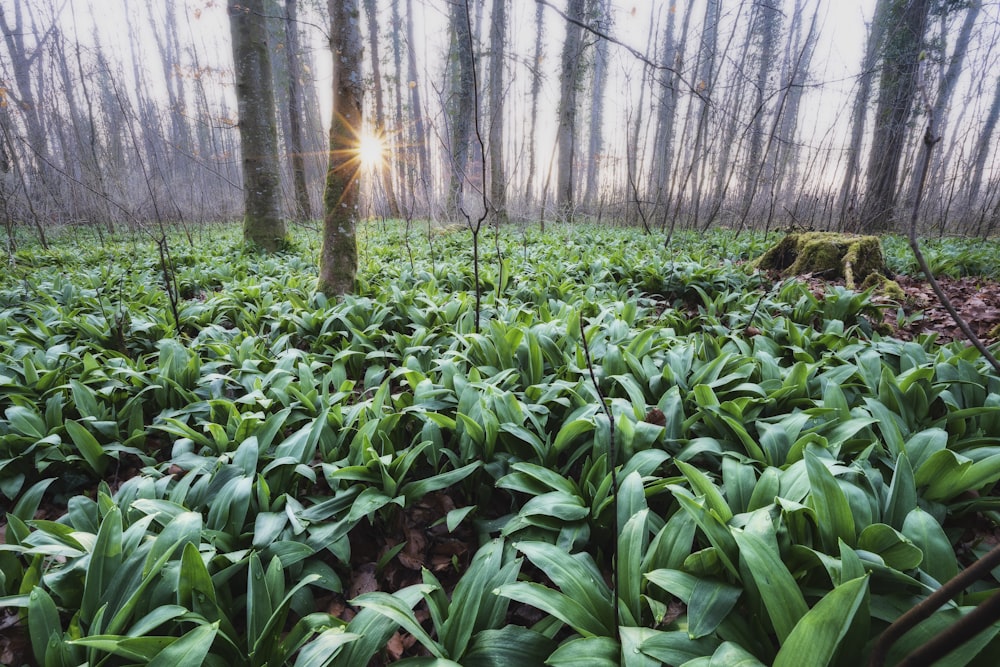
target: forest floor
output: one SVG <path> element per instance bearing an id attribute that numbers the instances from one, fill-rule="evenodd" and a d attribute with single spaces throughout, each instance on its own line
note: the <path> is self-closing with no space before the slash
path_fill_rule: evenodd
<path id="1" fill-rule="evenodd" d="M 941 304 L 926 280 L 909 276 L 897 276 L 896 280 L 907 295 L 903 308 L 906 316 L 913 320 L 900 326 L 891 308 L 885 312 L 886 320 L 892 327 L 895 335 L 904 339 L 910 339 L 921 333 L 932 332 L 938 334 L 938 341 L 942 343 L 963 339 L 964 336 L 948 312 Z M 1000 323 L 1000 283 L 978 277 L 949 278 L 943 277 L 937 279 L 954 306 L 983 342 L 988 344 L 997 341 L 996 329 Z"/>
<path id="2" fill-rule="evenodd" d="M 943 344 L 966 339 L 959 327 L 937 297 L 930 285 L 924 278 L 898 274 L 894 279 L 907 296 L 902 302 L 884 297 L 875 296 L 873 300 L 878 306 L 883 306 L 883 323 L 888 326 L 892 336 L 905 340 L 913 340 L 922 334 L 935 334 L 937 343 Z M 959 313 L 983 342 L 989 345 L 1000 340 L 995 331 L 1000 324 L 1000 282 L 976 276 L 957 278 L 942 276 L 937 279 L 941 287 Z M 815 294 L 822 295 L 831 281 L 811 276 L 799 276 L 799 279 L 809 284 Z"/>
<path id="3" fill-rule="evenodd" d="M 325 602 L 327 611 L 348 621 L 355 613 L 348 601 L 360 594 L 378 590 L 397 590 L 403 586 L 421 582 L 421 568 L 431 569 L 449 591 L 478 546 L 478 536 L 464 525 L 450 534 L 440 522 L 451 508 L 464 503 L 465 499 L 454 499 L 444 492 L 437 492 L 398 515 L 394 535 L 361 526 L 352 531 L 353 575 L 347 580 L 342 594 L 330 594 Z M 925 333 L 934 333 L 941 344 L 963 339 L 963 335 L 924 279 L 901 275 L 895 278 L 907 297 L 900 303 L 876 297 L 876 304 L 883 306 L 883 320 L 897 338 L 912 340 Z M 1000 323 L 1000 282 L 974 277 L 956 278 L 942 277 L 939 282 L 960 313 L 987 344 L 998 341 L 989 335 Z M 18 615 L 10 611 L 0 614 L 0 664 L 31 664 L 30 640 L 25 627 Z M 427 654 L 408 633 L 397 632 L 387 646 L 384 658 L 391 662 L 404 657 Z M 542 616 L 528 605 L 514 603 L 509 611 L 519 622 L 529 625 Z M 820 297 L 831 283 L 818 276 L 798 276 Z M 66 508 L 44 503 L 36 517 L 55 520 Z M 136 467 L 125 466 L 115 471 L 114 488 L 139 471 Z M 403 548 L 388 562 L 381 562 L 389 551 L 402 544 Z M 428 611 L 420 610 L 417 617 L 424 621 Z M 0 520 L 0 544 L 6 526 Z"/>

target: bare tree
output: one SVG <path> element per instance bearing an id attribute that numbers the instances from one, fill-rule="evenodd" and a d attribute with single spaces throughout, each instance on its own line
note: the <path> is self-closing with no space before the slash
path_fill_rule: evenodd
<path id="1" fill-rule="evenodd" d="M 572 217 L 574 205 L 576 146 L 577 95 L 579 87 L 579 79 L 583 71 L 581 64 L 583 51 L 583 29 L 581 25 L 584 20 L 585 0 L 568 0 L 567 16 L 571 19 L 566 24 L 566 35 L 563 45 L 560 69 L 560 87 L 557 136 L 558 150 L 558 175 L 556 200 L 560 217 L 567 220 Z"/>
<path id="2" fill-rule="evenodd" d="M 376 0 L 364 0 L 364 8 L 367 19 L 368 31 L 368 39 L 371 53 L 372 75 L 372 88 L 374 92 L 375 102 L 374 109 L 375 114 L 374 133 L 381 140 L 385 135 L 385 116 L 382 84 L 383 80 L 381 68 Z M 377 166 L 380 181 L 385 193 L 390 217 L 399 218 L 400 210 L 392 180 L 392 176 L 388 161 L 382 160 Z"/>
<path id="3" fill-rule="evenodd" d="M 239 112 L 239 128 L 243 167 L 243 179 L 245 214 L 244 221 L 244 238 L 249 242 L 267 251 L 276 251 L 286 236 L 285 224 L 280 212 L 280 184 L 275 107 L 270 58 L 267 42 L 263 0 L 228 0 Z"/>
<path id="4" fill-rule="evenodd" d="M 857 218 L 856 204 L 859 194 L 859 182 L 862 144 L 866 126 L 868 107 L 872 94 L 876 69 L 879 62 L 889 9 L 891 0 L 876 0 L 875 11 L 869 27 L 864 56 L 852 113 L 851 138 L 847 151 L 847 165 L 841 190 L 841 225 L 847 225 L 851 218 Z"/>
<path id="5" fill-rule="evenodd" d="M 449 89 L 447 118 L 450 125 L 449 140 L 450 171 L 447 209 L 450 215 L 458 215 L 463 206 L 464 189 L 468 176 L 468 166 L 471 150 L 472 123 L 474 119 L 474 52 L 468 4 L 461 0 L 450 2 L 449 31 L 451 36 Z"/>
<path id="6" fill-rule="evenodd" d="M 607 81 L 609 41 L 599 38 L 594 48 L 594 64 L 592 70 L 592 77 L 589 120 L 587 166 L 584 196 L 585 206 L 592 207 L 597 196 L 597 186 L 601 154 L 603 150 L 604 98 Z M 592 5 L 588 13 L 595 17 L 595 27 L 606 34 L 610 31 L 612 19 L 608 0 L 590 0 Z"/>
<path id="7" fill-rule="evenodd" d="M 302 96 L 300 79 L 302 72 L 301 53 L 299 43 L 298 11 L 297 0 L 285 0 L 286 61 L 288 89 L 287 92 L 287 108 L 289 128 L 288 139 L 288 152 L 295 195 L 295 217 L 299 220 L 308 220 L 312 218 L 312 209 L 307 182 L 305 160 L 305 148 L 303 138 Z"/>
<path id="8" fill-rule="evenodd" d="M 980 195 L 980 190 L 987 160 L 994 144 L 994 135 L 1000 116 L 1000 76 L 994 83 L 993 99 L 989 109 L 985 123 L 980 135 L 980 140 L 977 145 L 973 162 L 972 176 L 968 192 L 968 201 L 970 206 L 977 206 Z"/>
<path id="9" fill-rule="evenodd" d="M 507 186 L 504 168 L 504 155 L 503 148 L 505 112 L 504 98 L 505 94 L 504 71 L 504 63 L 506 44 L 507 21 L 505 0 L 493 0 L 491 16 L 489 79 L 489 106 L 490 110 L 489 129 L 490 201 L 498 225 L 507 222 L 507 209 L 506 196 Z"/>
<path id="10" fill-rule="evenodd" d="M 525 183 L 525 203 L 531 202 L 534 198 L 534 184 L 536 168 L 536 130 L 538 111 L 538 103 L 542 80 L 542 68 L 544 36 L 544 5 L 538 1 L 536 5 L 535 20 L 535 39 L 531 69 L 531 93 L 530 128 L 528 134 L 528 171 Z"/>
<path id="11" fill-rule="evenodd" d="M 353 291 L 357 269 L 356 225 L 358 214 L 359 139 L 363 123 L 362 45 L 360 27 L 360 13 L 357 0 L 329 0 L 333 57 L 333 111 L 330 130 L 330 154 L 324 198 L 324 224 L 318 283 L 318 290 L 329 296 L 345 294 Z"/>
<path id="12" fill-rule="evenodd" d="M 908 0 L 892 3 L 886 16 L 887 26 L 873 140 L 869 157 L 866 188 L 860 222 L 862 229 L 873 232 L 885 231 L 891 228 L 896 203 L 897 181 L 901 157 L 907 134 L 907 124 L 917 90 L 920 59 L 931 0 Z"/>

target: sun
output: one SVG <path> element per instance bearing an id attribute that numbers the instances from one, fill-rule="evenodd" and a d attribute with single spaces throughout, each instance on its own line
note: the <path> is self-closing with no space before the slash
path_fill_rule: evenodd
<path id="1" fill-rule="evenodd" d="M 363 168 L 368 169 L 380 167 L 384 160 L 385 147 L 383 139 L 377 136 L 366 132 L 361 135 L 358 147 L 358 157 Z"/>

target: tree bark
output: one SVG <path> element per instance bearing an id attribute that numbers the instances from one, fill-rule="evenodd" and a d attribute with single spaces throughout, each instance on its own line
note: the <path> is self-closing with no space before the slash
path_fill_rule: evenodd
<path id="1" fill-rule="evenodd" d="M 970 207 L 977 205 L 987 159 L 992 151 L 993 144 L 993 136 L 1000 117 L 1000 77 L 998 77 L 994 85 L 994 96 L 976 149 L 971 182 L 969 187 L 968 202 Z"/>
<path id="2" fill-rule="evenodd" d="M 412 0 L 406 0 L 407 10 L 407 18 L 406 22 L 408 53 L 408 85 L 410 92 L 410 103 L 413 122 L 414 143 L 416 147 L 417 157 L 417 165 L 422 179 L 427 179 L 431 177 L 427 138 L 417 70 L 417 60 L 414 37 L 414 15 L 412 7 Z"/>
<path id="3" fill-rule="evenodd" d="M 560 73 L 560 95 L 557 136 L 558 152 L 558 175 L 556 200 L 559 216 L 566 221 L 572 217 L 574 203 L 576 135 L 577 102 L 583 47 L 582 28 L 575 23 L 567 22 L 565 39 L 562 52 Z M 569 0 L 567 14 L 572 19 L 582 22 L 584 18 L 584 0 Z"/>
<path id="4" fill-rule="evenodd" d="M 319 273 L 318 290 L 330 297 L 351 292 L 354 288 L 357 270 L 356 224 L 358 215 L 358 173 L 360 165 L 358 151 L 363 119 L 363 106 L 362 47 L 360 33 L 360 13 L 357 0 L 329 0 L 328 5 L 331 18 L 333 59 L 333 111 L 330 130 L 330 153 L 324 197 L 324 226 Z"/>
<path id="5" fill-rule="evenodd" d="M 879 91 L 874 135 L 869 160 L 866 189 L 861 216 L 861 228 L 868 232 L 883 232 L 891 229 L 895 210 L 898 172 L 907 134 L 907 125 L 914 100 L 918 92 L 919 62 L 931 0 L 899 0 L 891 5 L 887 16 L 888 26 Z"/>
<path id="6" fill-rule="evenodd" d="M 385 137 L 385 118 L 378 30 L 378 22 L 376 0 L 364 0 L 364 7 L 367 20 L 372 68 L 372 86 L 375 97 L 375 122 L 374 127 L 375 135 L 382 141 Z M 377 165 L 379 177 L 385 192 L 390 217 L 399 218 L 400 211 L 393 183 L 388 156 Z"/>
<path id="7" fill-rule="evenodd" d="M 584 201 L 586 207 L 591 208 L 597 198 L 599 165 L 603 149 L 604 97 L 607 82 L 608 52 L 609 41 L 599 38 L 594 49 L 593 81 L 591 86 L 589 136 Z M 598 29 L 605 34 L 610 34 L 612 18 L 607 0 L 593 0 L 592 14 L 596 15 Z"/>
<path id="8" fill-rule="evenodd" d="M 528 135 L 528 171 L 525 184 L 525 203 L 528 204 L 534 200 L 534 185 L 537 159 L 535 147 L 536 143 L 535 129 L 537 124 L 538 104 L 542 78 L 541 73 L 541 65 L 544 54 L 543 49 L 544 25 L 543 14 L 544 4 L 536 2 L 535 24 L 536 28 L 534 50 L 531 71 L 531 96 L 530 129 Z"/>
<path id="9" fill-rule="evenodd" d="M 297 0 L 285 0 L 285 15 L 287 74 L 288 78 L 289 156 L 295 200 L 295 218 L 301 221 L 312 219 L 312 208 L 307 184 L 302 124 L 302 97 L 300 79 L 302 71 L 298 33 L 297 10 Z"/>
<path id="10" fill-rule="evenodd" d="M 228 6 L 233 46 L 242 159 L 245 215 L 244 220 L 244 237 L 247 242 L 270 252 L 276 251 L 284 240 L 286 233 L 285 223 L 280 214 L 280 181 L 275 108 L 270 58 L 267 42 L 263 0 L 228 0 Z"/>
<path id="11" fill-rule="evenodd" d="M 490 91 L 489 98 L 490 114 L 489 137 L 490 193 L 490 204 L 496 216 L 497 224 L 507 223 L 506 181 L 504 170 L 503 146 L 505 113 L 504 97 L 505 93 L 503 72 L 506 43 L 506 0 L 494 0 L 491 15 L 489 81 Z"/>
<path id="12" fill-rule="evenodd" d="M 861 73 L 852 112 L 851 139 L 847 153 L 847 165 L 841 189 L 840 206 L 840 221 L 842 227 L 848 226 L 857 215 L 855 207 L 858 195 L 861 153 L 869 101 L 871 97 L 875 70 L 878 63 L 890 4 L 894 0 L 877 0 L 866 44 Z"/>
<path id="13" fill-rule="evenodd" d="M 450 4 L 451 62 L 451 74 L 448 107 L 448 117 L 451 131 L 449 137 L 450 169 L 447 210 L 450 215 L 458 216 L 462 209 L 465 183 L 468 178 L 468 165 L 471 149 L 471 139 L 474 108 L 474 75 L 473 47 L 468 4 L 463 0 L 455 0 Z"/>

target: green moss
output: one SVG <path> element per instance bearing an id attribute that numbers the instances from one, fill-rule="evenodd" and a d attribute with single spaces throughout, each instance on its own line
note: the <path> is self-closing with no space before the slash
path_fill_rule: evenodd
<path id="1" fill-rule="evenodd" d="M 862 291 L 872 289 L 874 293 L 898 301 L 904 301 L 907 294 L 903 291 L 898 282 L 887 278 L 879 272 L 875 272 L 868 275 L 861 286 Z"/>
<path id="2" fill-rule="evenodd" d="M 778 271 L 785 275 L 815 274 L 831 279 L 843 278 L 848 289 L 854 289 L 858 281 L 863 281 L 869 276 L 884 270 L 884 258 L 879 237 L 873 236 L 864 236 L 826 232 L 808 232 L 787 235 L 761 257 L 755 264 L 759 268 Z"/>

